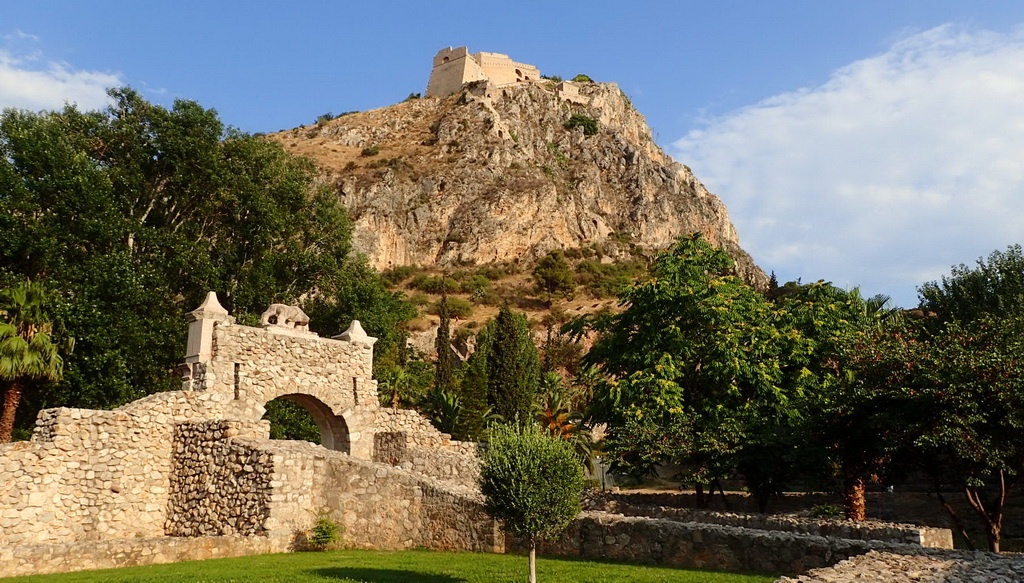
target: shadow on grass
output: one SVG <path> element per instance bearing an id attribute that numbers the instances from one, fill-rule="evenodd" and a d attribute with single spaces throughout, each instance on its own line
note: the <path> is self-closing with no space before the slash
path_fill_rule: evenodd
<path id="1" fill-rule="evenodd" d="M 414 571 L 390 569 L 344 567 L 335 567 L 312 570 L 312 572 L 322 577 L 338 579 L 349 579 L 369 583 L 405 583 L 409 582 L 426 583 L 464 583 L 469 580 L 446 575 L 428 574 Z"/>

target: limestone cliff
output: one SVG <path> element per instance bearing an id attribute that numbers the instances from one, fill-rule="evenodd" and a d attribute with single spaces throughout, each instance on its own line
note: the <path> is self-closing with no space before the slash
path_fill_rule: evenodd
<path id="1" fill-rule="evenodd" d="M 768 279 L 741 248 L 724 204 L 695 178 L 688 168 L 675 162 L 653 142 L 647 123 L 615 84 L 558 84 L 541 81 L 498 87 L 484 81 L 466 85 L 460 93 L 444 98 L 414 99 L 387 108 L 343 115 L 333 120 L 273 135 L 290 149 L 318 160 L 355 221 L 354 243 L 379 268 L 401 265 L 447 266 L 532 259 L 554 248 L 574 248 L 598 244 L 610 237 L 647 249 L 665 248 L 679 235 L 700 231 L 708 240 L 727 249 L 737 262 L 738 273 L 749 282 L 762 287 Z M 566 127 L 574 115 L 578 125 Z"/>

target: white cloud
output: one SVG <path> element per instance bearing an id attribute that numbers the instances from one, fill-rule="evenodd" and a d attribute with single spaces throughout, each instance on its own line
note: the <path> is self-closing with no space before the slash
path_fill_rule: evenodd
<path id="1" fill-rule="evenodd" d="M 77 104 L 81 109 L 97 109 L 109 104 L 106 89 L 124 84 L 117 73 L 77 70 L 65 63 L 47 60 L 37 51 L 14 50 L 0 46 L 0 109 L 10 107 L 29 110 L 58 109 L 69 103 Z M 19 31 L 0 37 L 6 44 L 22 44 L 26 41 L 39 41 L 36 36 Z"/>
<path id="2" fill-rule="evenodd" d="M 951 264 L 966 263 L 1024 238 L 1024 31 L 1004 35 L 946 25 L 903 39 L 881 55 L 855 62 L 834 72 L 825 84 L 780 95 L 709 121 L 674 144 L 674 156 L 692 167 L 697 175 L 727 203 L 743 244 L 765 270 L 774 270 L 780 279 L 829 280 L 840 286 L 860 285 L 866 294 L 888 293 L 902 306 L 916 305 L 915 286 L 947 273 Z"/>

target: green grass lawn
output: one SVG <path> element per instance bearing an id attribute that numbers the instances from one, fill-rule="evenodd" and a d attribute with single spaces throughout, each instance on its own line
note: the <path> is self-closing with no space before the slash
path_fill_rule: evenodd
<path id="1" fill-rule="evenodd" d="M 526 581 L 528 565 L 526 556 L 509 555 L 415 551 L 386 552 L 381 551 L 345 550 L 332 552 L 267 555 L 97 571 L 23 577 L 0 580 L 13 583 L 43 582 L 62 583 L 239 583 L 344 582 L 386 583 L 409 582 L 432 583 L 501 583 Z M 539 582 L 620 583 L 770 583 L 775 576 L 725 573 L 628 564 L 539 558 L 537 570 Z"/>

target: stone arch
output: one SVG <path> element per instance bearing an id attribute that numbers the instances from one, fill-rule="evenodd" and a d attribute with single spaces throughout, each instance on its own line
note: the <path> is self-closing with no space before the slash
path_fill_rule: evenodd
<path id="1" fill-rule="evenodd" d="M 331 407 L 313 395 L 302 393 L 293 392 L 279 395 L 274 398 L 287 400 L 297 403 L 307 410 L 320 431 L 321 439 L 321 445 L 325 448 L 349 454 L 351 453 L 351 436 L 348 424 L 342 415 L 335 415 Z"/>

